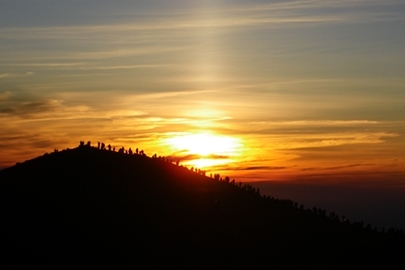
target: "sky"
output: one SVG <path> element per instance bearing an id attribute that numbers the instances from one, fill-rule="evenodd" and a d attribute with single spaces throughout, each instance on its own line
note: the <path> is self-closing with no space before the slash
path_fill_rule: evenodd
<path id="1" fill-rule="evenodd" d="M 401 0 L 361 0 L 195 1 L 17 0 L 0 0 L 0 169 L 54 150 L 76 147 L 80 141 L 104 142 L 117 148 L 121 146 L 144 149 L 147 154 L 169 156 L 188 166 L 199 166 L 208 171 L 247 181 L 315 181 L 332 184 L 348 182 L 371 186 L 405 190 L 405 2 Z"/>

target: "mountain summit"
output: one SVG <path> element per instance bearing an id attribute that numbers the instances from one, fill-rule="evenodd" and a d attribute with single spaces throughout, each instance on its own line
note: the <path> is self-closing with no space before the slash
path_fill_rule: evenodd
<path id="1" fill-rule="evenodd" d="M 125 268 L 129 267 L 176 266 L 192 268 L 217 268 L 221 267 L 252 268 L 312 268 L 323 267 L 332 268 L 394 265 L 401 260 L 405 250 L 404 233 L 397 231 L 382 233 L 326 214 L 322 209 L 306 210 L 287 200 L 278 200 L 261 194 L 252 186 L 220 178 L 217 174 L 213 179 L 200 170 L 191 170 L 175 164 L 164 158 L 147 156 L 143 153 L 123 153 L 81 145 L 80 147 L 47 154 L 0 171 L 0 209 L 1 265 L 16 268 L 70 268 L 80 266 L 97 268 L 102 267 Z"/>

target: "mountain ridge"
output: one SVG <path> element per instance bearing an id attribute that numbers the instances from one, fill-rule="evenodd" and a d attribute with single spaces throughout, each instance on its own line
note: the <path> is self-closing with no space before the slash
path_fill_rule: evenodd
<path id="1" fill-rule="evenodd" d="M 405 247 L 403 233 L 396 231 L 384 234 L 365 228 L 360 224 L 340 221 L 338 217 L 327 217 L 322 210 L 301 209 L 288 200 L 278 200 L 268 196 L 261 196 L 258 190 L 249 185 L 237 184 L 226 178 L 204 176 L 204 172 L 191 170 L 175 164 L 164 158 L 148 157 L 144 154 L 129 154 L 83 146 L 47 154 L 0 171 L 1 219 L 2 261 L 13 265 L 44 268 L 71 266 L 77 264 L 103 267 L 107 265 L 122 268 L 129 266 L 166 266 L 173 265 L 187 267 L 270 267 L 287 268 L 291 267 L 310 268 L 317 266 L 336 268 L 346 266 L 389 265 L 400 260 Z"/>

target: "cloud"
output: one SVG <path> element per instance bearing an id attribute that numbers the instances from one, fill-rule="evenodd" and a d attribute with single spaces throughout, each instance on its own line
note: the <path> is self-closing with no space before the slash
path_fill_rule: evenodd
<path id="1" fill-rule="evenodd" d="M 63 100 L 53 99 L 45 99 L 38 95 L 33 95 L 24 90 L 17 90 L 15 91 L 9 91 L 0 95 L 0 122 L 8 123 L 11 125 L 24 125 L 24 123 L 46 121 L 79 119 L 88 118 L 100 118 L 100 114 L 95 113 L 91 107 L 84 105 L 67 105 Z"/>
<path id="2" fill-rule="evenodd" d="M 63 63 L 58 62 L 54 63 L 42 62 L 40 63 L 17 63 L 11 64 L 8 66 L 27 67 L 33 67 L 48 68 L 52 69 L 57 68 L 76 68 L 84 65 L 88 63 L 82 62 L 76 62 L 72 63 L 68 62 L 61 62 Z"/>
<path id="3" fill-rule="evenodd" d="M 164 65 L 122 65 L 118 66 L 110 66 L 92 67 L 82 67 L 78 69 L 85 70 L 109 70 L 134 69 L 153 68 L 162 68 L 166 66 Z"/>
<path id="4" fill-rule="evenodd" d="M 240 166 L 242 167 L 236 167 L 228 168 L 228 170 L 233 170 L 237 171 L 241 170 L 248 171 L 267 170 L 271 171 L 276 170 L 283 170 L 287 168 L 288 167 L 282 166 L 252 166 L 246 167 Z"/>
<path id="5" fill-rule="evenodd" d="M 15 77 L 22 77 L 33 76 L 34 74 L 34 72 L 27 72 L 23 74 L 19 73 L 8 73 L 0 74 L 0 79 L 4 78 Z"/>
<path id="6" fill-rule="evenodd" d="M 17 133 L 10 135 L 11 134 L 0 133 L 0 146 L 2 149 L 11 148 L 18 149 L 23 146 L 28 153 L 34 149 L 41 149 L 52 150 L 51 148 L 59 143 L 62 145 L 62 142 L 66 142 L 66 138 L 54 138 L 52 139 L 37 132 L 33 131 L 26 132 L 22 133 L 17 131 Z"/>
<path id="7" fill-rule="evenodd" d="M 400 13 L 391 8 L 396 5 L 402 5 L 401 1 L 379 1 L 375 0 L 361 1 L 322 1 L 306 0 L 304 1 L 287 1 L 264 4 L 249 3 L 249 4 L 218 7 L 213 8 L 209 6 L 172 11 L 149 13 L 141 18 L 137 17 L 133 22 L 127 18 L 115 23 L 103 24 L 98 24 L 75 26 L 12 28 L 3 28 L 0 32 L 0 37 L 21 38 L 59 39 L 73 40 L 76 42 L 80 40 L 79 36 L 98 36 L 102 34 L 107 37 L 113 34 L 153 31 L 180 30 L 202 28 L 221 28 L 268 25 L 273 24 L 277 25 L 294 23 L 298 24 L 316 22 L 338 22 L 361 21 L 366 20 L 370 21 L 383 18 L 386 20 L 403 19 Z M 376 7 L 389 7 L 389 10 L 377 11 Z M 114 38 L 111 42 L 118 42 Z"/>
<path id="8" fill-rule="evenodd" d="M 323 171 L 340 170 L 345 169 L 359 167 L 363 167 L 374 166 L 377 164 L 367 163 L 363 164 L 361 163 L 357 163 L 355 164 L 350 164 L 338 166 L 326 167 L 314 167 L 302 168 L 301 171 Z"/>
<path id="9" fill-rule="evenodd" d="M 282 148 L 287 149 L 309 149 L 318 148 L 333 147 L 342 145 L 357 144 L 376 144 L 385 142 L 384 138 L 395 137 L 400 135 L 396 133 L 380 132 L 357 132 L 355 133 L 349 132 L 345 133 L 314 134 L 310 135 L 301 135 L 298 140 L 290 140 L 290 142 L 286 142 Z"/>
<path id="10" fill-rule="evenodd" d="M 31 101 L 23 102 L 18 102 L 10 100 L 6 103 L 0 104 L 0 116 L 7 117 L 15 117 L 19 118 L 21 122 L 28 121 L 33 121 L 54 120 L 58 119 L 60 120 L 70 118 L 79 118 L 79 115 L 75 114 L 81 112 L 88 110 L 84 106 L 80 106 L 70 107 L 65 106 L 61 100 L 53 100 L 48 100 Z"/>
<path id="11" fill-rule="evenodd" d="M 180 152 L 173 153 L 166 157 L 176 160 L 178 160 L 181 162 L 195 160 L 201 159 L 202 158 L 207 159 L 218 160 L 225 159 L 229 159 L 230 157 L 231 156 L 219 155 L 212 154 L 210 155 L 202 156 L 195 154 L 183 154 L 187 151 L 178 151 Z"/>
<path id="12" fill-rule="evenodd" d="M 379 123 L 378 121 L 370 120 L 295 120 L 291 121 L 255 121 L 250 123 L 254 125 L 259 125 L 264 126 L 262 125 L 277 127 L 298 127 L 296 126 L 307 127 L 320 126 L 324 127 L 341 126 L 356 126 L 356 127 L 368 125 L 374 125 Z"/>
<path id="13" fill-rule="evenodd" d="M 18 105 L 4 106 L 0 107 L 0 114 L 6 114 L 14 116 L 27 117 L 31 115 L 32 115 L 44 112 L 51 112 L 55 110 L 56 108 L 60 106 L 60 102 L 55 100 L 44 100 L 46 101 L 34 102 L 28 102 L 22 103 Z"/>
<path id="14" fill-rule="evenodd" d="M 214 90 L 191 90 L 187 91 L 170 91 L 154 93 L 140 94 L 133 97 L 135 99 L 164 99 L 182 96 L 198 95 L 202 95 L 208 93 L 212 93 L 217 92 Z"/>
<path id="15" fill-rule="evenodd" d="M 389 138 L 399 137 L 400 133 L 396 128 L 392 128 L 388 122 L 369 120 L 297 120 L 295 121 L 253 121 L 249 122 L 249 130 L 236 130 L 235 132 L 261 140 L 265 140 L 272 149 L 283 150 L 299 150 L 334 147 L 344 145 L 367 144 L 377 144 L 385 142 Z M 246 123 L 238 123 L 242 127 L 246 126 Z M 396 126 L 398 122 L 393 122 L 392 125 Z"/>

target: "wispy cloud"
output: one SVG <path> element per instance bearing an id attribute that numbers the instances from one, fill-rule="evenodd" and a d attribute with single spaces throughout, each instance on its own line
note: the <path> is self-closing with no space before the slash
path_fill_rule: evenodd
<path id="1" fill-rule="evenodd" d="M 352 168 L 360 167 L 375 166 L 375 164 L 365 163 L 367 164 L 349 164 L 340 166 L 324 167 L 315 167 L 303 168 L 300 170 L 305 171 L 316 171 L 333 170 L 338 170 Z"/>
<path id="2" fill-rule="evenodd" d="M 370 120 L 297 120 L 293 121 L 265 121 L 251 122 L 251 124 L 264 126 L 262 125 L 275 126 L 286 126 L 290 127 L 295 126 L 306 126 L 304 127 L 313 126 L 324 126 L 328 127 L 333 126 L 350 126 L 355 125 L 353 126 L 364 125 L 374 125 L 379 123 L 378 121 Z"/>
<path id="3" fill-rule="evenodd" d="M 28 71 L 30 72 L 20 73 L 8 73 L 0 74 L 0 79 L 4 78 L 21 77 L 33 76 L 34 74 L 34 72 Z"/>
<path id="4" fill-rule="evenodd" d="M 167 65 L 157 64 L 151 64 L 129 65 L 119 65 L 101 66 L 94 63 L 70 63 L 31 63 L 11 64 L 8 66 L 21 67 L 32 67 L 51 70 L 59 69 L 62 70 L 78 70 L 76 71 L 83 70 L 124 70 L 128 69 L 159 68 L 167 67 Z M 4 77 L 8 76 L 10 75 L 6 73 Z M 0 77 L 1 79 L 1 74 Z"/>
<path id="5" fill-rule="evenodd" d="M 3 117 L 3 120 L 7 119 L 12 119 L 19 122 L 35 121 L 54 120 L 59 120 L 76 118 L 80 118 L 79 113 L 83 118 L 84 113 L 89 112 L 89 108 L 85 106 L 64 106 L 63 101 L 57 100 L 45 100 L 21 102 L 9 99 L 4 102 L 0 104 L 0 117 Z"/>
<path id="6" fill-rule="evenodd" d="M 286 169 L 288 167 L 282 166 L 251 166 L 247 167 L 240 166 L 236 167 L 230 167 L 226 168 L 226 167 L 223 169 L 231 170 L 240 171 L 238 170 L 247 171 L 252 171 L 263 170 L 267 171 L 282 170 Z"/>
<path id="7" fill-rule="evenodd" d="M 14 63 L 8 64 L 8 66 L 23 67 L 33 67 L 48 68 L 52 69 L 55 68 L 75 68 L 80 67 L 86 65 L 86 63 L 82 62 L 77 62 L 71 63 L 66 62 L 64 63 L 17 63 L 19 64 Z"/>
<path id="8" fill-rule="evenodd" d="M 167 157 L 171 159 L 180 161 L 181 162 L 194 160 L 202 158 L 200 155 L 192 154 L 187 154 L 183 152 L 177 152 L 169 155 Z M 223 159 L 227 159 L 231 158 L 229 156 L 210 154 L 212 155 L 207 155 L 203 157 L 205 159 L 212 159 L 217 160 Z"/>
<path id="9" fill-rule="evenodd" d="M 99 34 L 107 35 L 127 32 L 190 29 L 196 28 L 256 26 L 266 24 L 301 23 L 310 22 L 343 22 L 369 20 L 374 20 L 378 17 L 388 20 L 403 19 L 400 13 L 391 8 L 396 5 L 402 5 L 401 1 L 378 1 L 374 0 L 368 1 L 359 0 L 335 1 L 302 0 L 304 1 L 287 1 L 264 4 L 257 4 L 226 6 L 222 8 L 214 8 L 208 7 L 197 10 L 193 9 L 161 13 L 150 13 L 142 18 L 135 18 L 133 23 L 127 21 L 123 23 L 77 26 L 18 28 L 3 28 L 0 32 L 0 37 L 7 38 L 21 38 L 62 39 L 80 41 L 82 36 L 99 36 Z M 375 7 L 388 7 L 391 9 L 381 11 L 375 10 Z"/>

